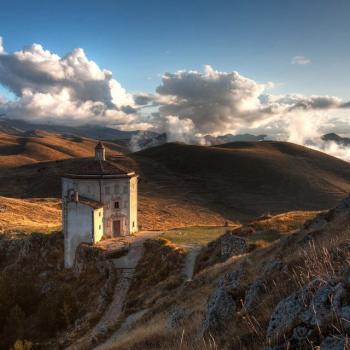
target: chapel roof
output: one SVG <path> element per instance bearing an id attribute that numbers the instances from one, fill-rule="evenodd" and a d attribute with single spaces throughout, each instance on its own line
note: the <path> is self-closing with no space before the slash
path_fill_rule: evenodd
<path id="1" fill-rule="evenodd" d="M 76 178 L 110 178 L 131 177 L 135 176 L 135 172 L 127 169 L 120 165 L 110 161 L 106 160 L 101 160 L 93 158 L 83 158 L 75 161 L 75 169 L 63 177 Z"/>
<path id="2" fill-rule="evenodd" d="M 82 179 L 86 179 L 115 178 L 120 178 L 131 177 L 136 176 L 134 171 L 129 170 L 120 165 L 105 159 L 105 148 L 103 144 L 99 141 L 95 147 L 95 157 L 87 158 L 82 158 L 77 160 L 75 169 L 64 176 L 64 177 Z"/>

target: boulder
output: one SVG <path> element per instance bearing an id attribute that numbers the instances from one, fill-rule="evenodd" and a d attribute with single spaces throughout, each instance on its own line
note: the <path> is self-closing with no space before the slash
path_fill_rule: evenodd
<path id="1" fill-rule="evenodd" d="M 257 280 L 253 282 L 247 290 L 245 294 L 244 303 L 244 308 L 246 311 L 250 311 L 256 307 L 259 303 L 259 300 L 262 295 L 266 292 L 266 287 L 265 282 L 261 279 L 257 279 Z"/>
<path id="2" fill-rule="evenodd" d="M 231 293 L 237 291 L 240 287 L 241 281 L 245 273 L 242 265 L 238 265 L 238 266 L 234 271 L 230 271 L 224 274 L 222 277 L 219 281 L 218 286 L 227 290 L 231 292 Z"/>
<path id="3" fill-rule="evenodd" d="M 345 345 L 349 346 L 349 339 L 344 339 L 343 337 L 339 336 L 330 336 L 328 337 L 327 337 L 322 341 L 320 346 L 320 350 L 342 350 L 346 349 Z"/>
<path id="4" fill-rule="evenodd" d="M 190 315 L 190 311 L 180 307 L 176 307 L 171 310 L 169 316 L 167 320 L 166 327 L 167 328 L 171 330 L 177 329 L 181 327 L 185 321 Z"/>
<path id="5" fill-rule="evenodd" d="M 235 316 L 238 307 L 237 298 L 240 292 L 240 286 L 242 278 L 245 273 L 242 265 L 240 264 L 234 271 L 230 271 L 224 274 L 224 276 L 220 279 L 217 287 L 209 298 L 205 315 L 200 333 L 201 336 L 211 333 L 220 333 L 221 329 L 225 329 L 225 323 L 232 320 Z"/>
<path id="6" fill-rule="evenodd" d="M 204 336 L 209 333 L 220 333 L 221 329 L 225 327 L 225 322 L 232 320 L 235 314 L 237 307 L 236 302 L 232 295 L 223 287 L 218 287 L 210 297 L 207 306 L 206 314 L 202 324 L 201 335 Z"/>
<path id="7" fill-rule="evenodd" d="M 345 330 L 348 326 L 350 313 L 350 293 L 347 291 L 342 282 L 315 279 L 302 288 L 292 294 L 288 297 L 279 302 L 272 315 L 268 326 L 267 333 L 267 338 L 275 338 L 282 337 L 287 338 L 289 344 L 302 344 L 305 340 L 313 335 L 320 335 L 320 331 L 332 328 L 335 319 L 341 323 L 340 327 Z"/>
<path id="8" fill-rule="evenodd" d="M 224 258 L 228 258 L 232 256 L 239 255 L 248 252 L 249 246 L 247 242 L 244 238 L 234 235 L 230 233 L 227 233 L 221 237 L 220 240 L 221 252 L 221 256 Z"/>

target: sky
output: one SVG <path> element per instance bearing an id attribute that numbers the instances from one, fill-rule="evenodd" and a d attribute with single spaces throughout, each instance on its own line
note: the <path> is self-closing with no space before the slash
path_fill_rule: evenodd
<path id="1" fill-rule="evenodd" d="M 122 129 L 151 129 L 170 133 L 175 127 L 178 131 L 174 137 L 188 141 L 189 137 L 198 141 L 201 135 L 246 132 L 267 132 L 277 137 L 300 143 L 325 131 L 334 131 L 350 136 L 350 126 L 348 121 L 350 93 L 350 22 L 348 18 L 350 4 L 348 0 L 301 0 L 182 1 L 154 0 L 142 1 L 82 0 L 38 1 L 0 0 L 0 13 L 0 113 L 11 117 L 75 124 L 89 122 L 115 126 Z"/>

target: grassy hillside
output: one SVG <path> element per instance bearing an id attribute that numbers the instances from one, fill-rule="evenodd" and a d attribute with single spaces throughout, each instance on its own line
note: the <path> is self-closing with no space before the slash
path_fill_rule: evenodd
<path id="1" fill-rule="evenodd" d="M 216 225 L 234 224 L 238 221 L 248 220 L 270 212 L 274 214 L 296 210 L 321 210 L 331 208 L 350 191 L 350 164 L 341 160 L 307 148 L 288 143 L 274 142 L 238 142 L 214 147 L 205 147 L 172 143 L 152 148 L 136 153 L 121 156 L 111 152 L 113 145 L 108 144 L 107 154 L 112 155 L 110 159 L 135 170 L 140 174 L 139 193 L 139 220 L 142 229 L 170 229 L 175 227 Z M 60 197 L 60 177 L 65 173 L 84 166 L 83 159 L 71 158 L 78 154 L 91 156 L 96 141 L 85 139 L 81 143 L 74 140 L 68 141 L 50 134 L 37 138 L 42 143 L 30 142 L 32 149 L 27 143 L 25 154 L 32 150 L 31 164 L 6 166 L 3 161 L 0 173 L 0 195 L 8 197 L 27 198 L 35 198 Z M 66 149 L 64 159 L 37 162 L 34 158 L 43 158 L 38 150 L 47 147 L 53 152 L 58 152 L 58 142 L 64 142 Z M 19 154 L 11 156 L 20 163 L 23 158 Z M 48 142 L 50 146 L 43 146 L 42 141 Z"/>
<path id="2" fill-rule="evenodd" d="M 213 349 L 239 349 L 246 350 L 275 349 L 349 349 L 350 322 L 349 305 L 350 301 L 349 270 L 349 226 L 350 198 L 335 209 L 323 214 L 307 224 L 302 229 L 292 233 L 280 232 L 281 238 L 247 252 L 226 258 L 219 257 L 206 262 L 196 273 L 192 281 L 182 284 L 178 281 L 179 274 L 177 270 L 170 271 L 167 276 L 149 283 L 146 288 L 142 284 L 142 279 L 135 281 L 125 312 L 125 319 L 131 319 L 140 310 L 146 310 L 145 314 L 126 331 L 120 331 L 118 338 L 101 349 L 108 350 L 129 350 L 182 349 L 186 350 Z M 290 214 L 263 220 L 264 230 L 283 229 L 282 222 L 294 225 L 294 220 L 290 221 Z M 151 263 L 156 260 L 159 254 L 157 248 L 147 252 L 147 267 L 141 262 L 137 268 L 145 274 L 158 266 Z M 209 244 L 207 249 L 211 251 L 211 257 L 220 253 L 220 238 L 215 251 Z M 243 226 L 240 232 L 234 233 L 243 237 L 246 230 Z M 255 227 L 257 222 L 252 222 L 248 227 Z M 206 254 L 198 257 L 200 263 Z M 151 244 L 146 249 L 152 249 Z"/>
<path id="3" fill-rule="evenodd" d="M 0 132 L 0 167 L 12 167 L 44 161 L 60 160 L 75 157 L 87 157 L 92 155 L 96 144 L 95 140 L 75 136 L 58 134 L 48 132 L 39 130 L 21 132 L 16 134 Z M 121 144 L 107 142 L 105 145 L 108 153 L 119 154 L 125 152 L 125 147 Z"/>
<path id="4" fill-rule="evenodd" d="M 275 213 L 296 210 L 319 210 L 328 208 L 333 206 L 350 191 L 350 164 L 338 159 L 302 146 L 283 142 L 237 142 L 213 147 L 206 147 L 172 143 L 138 152 L 132 156 L 139 168 L 140 172 L 150 188 L 165 195 L 181 198 L 182 202 L 193 203 L 216 212 L 229 220 L 242 219 L 250 219 L 267 212 Z"/>
<path id="5" fill-rule="evenodd" d="M 20 199 L 1 197 L 0 195 L 0 232 L 3 233 L 15 232 L 28 233 L 37 232 L 48 233 L 61 228 L 61 214 L 60 201 L 56 199 Z"/>

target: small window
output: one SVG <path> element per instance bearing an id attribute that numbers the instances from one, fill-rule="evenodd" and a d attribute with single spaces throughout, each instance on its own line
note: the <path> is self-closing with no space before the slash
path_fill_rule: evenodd
<path id="1" fill-rule="evenodd" d="M 99 217 L 101 217 L 101 212 L 99 212 Z"/>
<path id="2" fill-rule="evenodd" d="M 119 187 L 116 183 L 114 186 L 114 192 L 116 195 L 119 191 Z"/>
<path id="3" fill-rule="evenodd" d="M 101 230 L 101 225 L 99 225 L 99 230 Z"/>
<path id="4" fill-rule="evenodd" d="M 124 194 L 127 194 L 128 192 L 128 187 L 126 184 L 124 187 Z"/>
<path id="5" fill-rule="evenodd" d="M 114 208 L 119 209 L 120 205 L 119 207 L 119 202 L 117 201 L 118 202 L 114 202 Z"/>
<path id="6" fill-rule="evenodd" d="M 133 221 L 132 226 L 134 229 L 135 225 L 135 222 Z"/>
<path id="7" fill-rule="evenodd" d="M 105 187 L 105 192 L 106 194 L 110 194 L 110 187 L 108 186 Z"/>
<path id="8" fill-rule="evenodd" d="M 90 185 L 87 185 L 87 192 L 90 193 Z"/>

